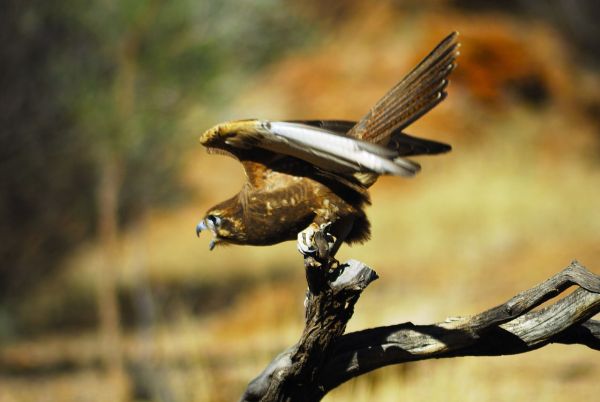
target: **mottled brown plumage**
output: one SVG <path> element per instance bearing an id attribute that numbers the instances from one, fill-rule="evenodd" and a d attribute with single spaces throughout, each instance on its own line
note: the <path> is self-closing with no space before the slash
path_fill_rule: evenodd
<path id="1" fill-rule="evenodd" d="M 294 239 L 309 226 L 315 227 L 330 223 L 329 232 L 337 239 L 333 254 L 342 242 L 363 242 L 369 238 L 370 226 L 363 208 L 370 203 L 368 189 L 381 174 L 413 176 L 421 167 L 404 156 L 442 153 L 450 150 L 450 145 L 406 135 L 402 130 L 443 100 L 446 95 L 447 78 L 454 67 L 458 51 L 457 34 L 453 33 L 446 38 L 416 67 L 384 96 L 359 122 L 314 120 L 310 121 L 275 122 L 256 120 L 243 120 L 219 124 L 202 134 L 199 141 L 213 153 L 223 153 L 235 157 L 243 164 L 248 180 L 238 194 L 210 209 L 197 227 L 197 232 L 209 229 L 214 237 L 210 247 L 222 242 L 237 244 L 268 245 Z"/>

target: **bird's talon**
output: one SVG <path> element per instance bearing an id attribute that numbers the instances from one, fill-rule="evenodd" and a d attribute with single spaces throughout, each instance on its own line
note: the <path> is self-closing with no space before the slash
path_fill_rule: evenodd
<path id="1" fill-rule="evenodd" d="M 336 241 L 336 237 L 329 233 L 329 230 L 332 224 L 331 221 L 320 225 L 314 223 L 299 233 L 298 236 L 297 247 L 300 253 L 305 256 L 317 257 L 321 259 L 328 257 L 329 253 Z"/>
<path id="2" fill-rule="evenodd" d="M 318 228 L 311 224 L 311 225 L 302 231 L 298 233 L 297 242 L 297 247 L 299 252 L 305 256 L 313 256 L 319 251 L 315 243 L 314 238 L 315 233 Z"/>

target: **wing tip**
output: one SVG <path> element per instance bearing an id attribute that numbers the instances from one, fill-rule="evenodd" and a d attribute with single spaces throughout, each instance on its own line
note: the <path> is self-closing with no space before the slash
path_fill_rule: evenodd
<path id="1" fill-rule="evenodd" d="M 447 41 L 450 42 L 454 42 L 458 40 L 459 36 L 461 36 L 460 32 L 457 30 L 455 30 L 446 36 L 446 38 L 442 40 L 442 43 Z"/>
<path id="2" fill-rule="evenodd" d="M 444 38 L 439 43 L 434 49 L 432 53 L 438 50 L 445 48 L 452 48 L 452 47 L 456 48 L 460 47 L 460 42 L 458 42 L 458 39 L 460 35 L 459 31 L 455 30 L 457 31 L 453 31 Z"/>
<path id="3" fill-rule="evenodd" d="M 439 148 L 437 149 L 439 149 L 438 153 L 447 153 L 451 151 L 452 151 L 453 148 L 452 145 L 444 143 L 439 143 L 442 144 Z"/>

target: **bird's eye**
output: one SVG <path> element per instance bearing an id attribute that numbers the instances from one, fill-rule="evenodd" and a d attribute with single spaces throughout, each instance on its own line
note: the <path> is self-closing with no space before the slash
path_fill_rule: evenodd
<path id="1" fill-rule="evenodd" d="M 219 226 L 221 222 L 221 218 L 217 216 L 213 215 L 209 215 L 207 217 L 206 216 L 207 224 L 213 226 L 213 228 L 215 228 Z"/>

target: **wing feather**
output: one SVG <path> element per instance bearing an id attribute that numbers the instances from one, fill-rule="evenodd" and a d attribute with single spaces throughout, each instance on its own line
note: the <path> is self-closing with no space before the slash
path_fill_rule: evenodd
<path id="1" fill-rule="evenodd" d="M 221 155 L 230 157 L 235 159 L 239 158 L 233 153 L 223 149 L 212 147 L 206 147 L 208 154 Z"/>
<path id="2" fill-rule="evenodd" d="M 282 153 L 302 159 L 323 169 L 337 173 L 344 173 L 367 172 L 404 176 L 412 176 L 418 172 L 420 168 L 416 163 L 400 157 L 396 151 L 374 144 L 334 133 L 330 131 L 298 123 L 282 122 L 271 122 L 265 124 L 272 136 L 263 138 L 262 147 L 271 151 Z"/>
<path id="3" fill-rule="evenodd" d="M 424 138 L 415 137 L 402 132 L 400 128 L 393 131 L 385 148 L 393 149 L 401 156 L 431 155 L 435 154 L 444 153 L 450 151 L 452 147 L 448 144 Z M 291 122 L 305 124 L 320 128 L 324 128 L 344 135 L 358 122 L 352 121 L 328 120 L 309 120 L 299 121 L 289 121 Z"/>
<path id="4" fill-rule="evenodd" d="M 405 176 L 412 176 L 420 170 L 420 166 L 416 163 L 401 157 L 397 151 L 321 128 L 299 123 L 273 121 L 246 120 L 224 123 L 214 127 L 202 134 L 199 141 L 206 147 L 218 149 L 242 161 L 262 159 L 265 164 L 278 155 L 287 155 L 303 160 L 329 172 L 341 174 L 352 174 L 358 172 L 365 172 Z"/>
<path id="5" fill-rule="evenodd" d="M 348 132 L 348 136 L 380 144 L 386 144 L 391 134 L 408 126 L 443 100 L 446 96 L 445 90 L 448 83 L 447 77 L 454 68 L 459 46 L 456 40 L 458 35 L 455 31 L 447 37 L 402 80 L 395 86 Z"/>
<path id="6" fill-rule="evenodd" d="M 393 133 L 387 146 L 397 151 L 400 156 L 425 155 L 432 155 L 448 152 L 453 148 L 449 145 L 441 142 L 411 136 L 401 132 L 399 133 Z"/>
<path id="7" fill-rule="evenodd" d="M 418 164 L 402 157 L 407 155 L 440 153 L 451 149 L 448 145 L 405 135 L 402 130 L 440 102 L 446 97 L 447 77 L 455 66 L 455 59 L 458 54 L 457 32 L 446 38 L 401 81 L 395 86 L 357 123 L 339 120 L 275 121 L 244 120 L 224 123 L 212 128 L 201 135 L 200 142 L 209 149 L 209 153 L 220 153 L 236 158 L 243 163 L 249 178 L 259 178 L 273 161 L 290 156 L 303 160 L 316 166 L 326 172 L 353 177 L 363 184 L 370 185 L 378 175 L 387 174 L 413 177 L 421 168 Z M 249 173 L 249 165 L 257 171 Z"/>
<path id="8" fill-rule="evenodd" d="M 346 133 L 356 125 L 356 121 L 339 120 L 291 120 L 287 122 L 303 124 L 331 131 L 340 134 L 346 135 Z"/>

